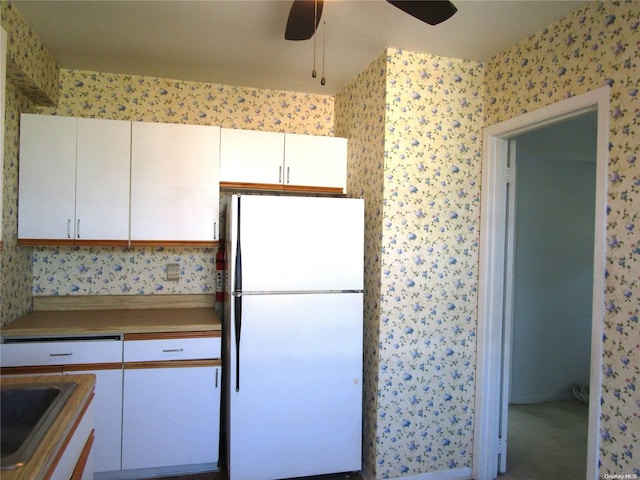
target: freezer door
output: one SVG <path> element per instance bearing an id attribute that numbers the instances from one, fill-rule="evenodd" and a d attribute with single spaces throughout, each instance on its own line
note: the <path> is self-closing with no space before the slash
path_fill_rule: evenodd
<path id="1" fill-rule="evenodd" d="M 243 295 L 243 319 L 240 346 L 239 391 L 235 388 L 236 375 L 234 328 L 229 329 L 231 354 L 229 360 L 230 374 L 226 376 L 229 403 L 228 472 L 230 480 L 266 480 L 361 470 L 362 384 L 362 293 L 339 294 Z"/>
<path id="2" fill-rule="evenodd" d="M 238 230 L 238 202 L 240 202 L 240 242 L 242 257 L 242 290 L 246 292 L 349 290 L 363 290 L 364 226 L 364 201 L 359 199 L 273 196 L 233 196 L 231 208 L 230 257 L 235 259 Z"/>

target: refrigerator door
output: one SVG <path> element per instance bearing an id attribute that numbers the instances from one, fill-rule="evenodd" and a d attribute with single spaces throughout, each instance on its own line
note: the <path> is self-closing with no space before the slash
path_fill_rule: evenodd
<path id="1" fill-rule="evenodd" d="M 242 262 L 242 292 L 338 291 L 363 289 L 364 228 L 364 201 L 359 199 L 312 197 L 262 196 L 233 196 L 230 208 L 230 259 L 236 259 L 238 227 L 238 202 L 240 202 L 240 227 Z M 231 266 L 231 287 L 235 282 L 235 269 Z"/>
<path id="2" fill-rule="evenodd" d="M 226 331 L 231 337 L 226 345 L 230 348 L 229 375 L 225 375 L 226 391 L 229 396 L 228 469 L 229 480 L 264 480 L 361 470 L 362 358 L 362 293 L 322 294 L 243 295 L 243 322 L 240 346 L 241 371 L 236 391 L 235 339 L 233 326 Z"/>

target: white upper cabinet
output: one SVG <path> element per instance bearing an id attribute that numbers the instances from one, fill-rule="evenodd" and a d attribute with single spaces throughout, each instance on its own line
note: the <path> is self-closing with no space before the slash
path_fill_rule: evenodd
<path id="1" fill-rule="evenodd" d="M 131 133 L 131 122 L 111 120 L 79 118 L 77 127 L 76 208 L 76 240 L 128 240 L 129 236 L 130 151 Z"/>
<path id="2" fill-rule="evenodd" d="M 221 134 L 220 183 L 222 188 L 231 189 L 255 189 L 326 193 L 346 193 L 347 151 L 347 139 L 343 138 L 230 129 L 223 128 Z"/>
<path id="3" fill-rule="evenodd" d="M 237 184 L 241 187 L 258 186 L 266 184 L 282 184 L 284 161 L 284 133 L 221 128 L 220 162 L 220 183 Z"/>
<path id="4" fill-rule="evenodd" d="M 295 134 L 285 134 L 285 186 L 291 188 L 296 186 L 307 187 L 324 187 L 332 189 L 339 189 L 341 193 L 346 192 L 347 158 L 347 139 L 343 138 Z"/>
<path id="5" fill-rule="evenodd" d="M 41 115 L 23 114 L 21 118 L 18 234 L 21 244 L 38 243 L 79 243 L 98 240 L 120 243 L 128 241 L 129 213 L 130 123 L 125 121 L 86 119 Z"/>
<path id="6" fill-rule="evenodd" d="M 219 240 L 219 169 L 220 127 L 157 123 L 133 122 L 132 127 L 131 158 L 131 242 L 141 244 L 212 244 Z"/>

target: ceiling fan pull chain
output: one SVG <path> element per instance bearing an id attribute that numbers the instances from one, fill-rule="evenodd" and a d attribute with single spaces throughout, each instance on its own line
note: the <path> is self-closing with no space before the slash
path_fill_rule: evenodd
<path id="1" fill-rule="evenodd" d="M 325 69 L 325 61 L 326 39 L 326 21 L 323 21 L 323 41 L 322 72 L 321 85 L 325 86 L 326 82 L 324 71 Z"/>
<path id="2" fill-rule="evenodd" d="M 313 63 L 312 78 L 316 78 L 317 77 L 316 66 L 316 35 L 314 34 L 313 38 L 314 42 L 313 43 Z M 314 3 L 314 32 L 315 33 L 317 29 L 317 0 L 315 0 Z"/>

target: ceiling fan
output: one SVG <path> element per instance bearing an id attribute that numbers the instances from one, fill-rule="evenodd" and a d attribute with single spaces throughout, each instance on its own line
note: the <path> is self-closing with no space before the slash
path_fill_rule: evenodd
<path id="1" fill-rule="evenodd" d="M 285 33 L 285 40 L 306 40 L 311 38 L 319 25 L 323 7 L 323 0 L 294 0 L 288 18 Z M 386 0 L 391 4 L 403 11 L 430 25 L 436 25 L 446 20 L 456 13 L 457 9 L 449 0 L 435 0 L 431 1 L 425 0 Z"/>

